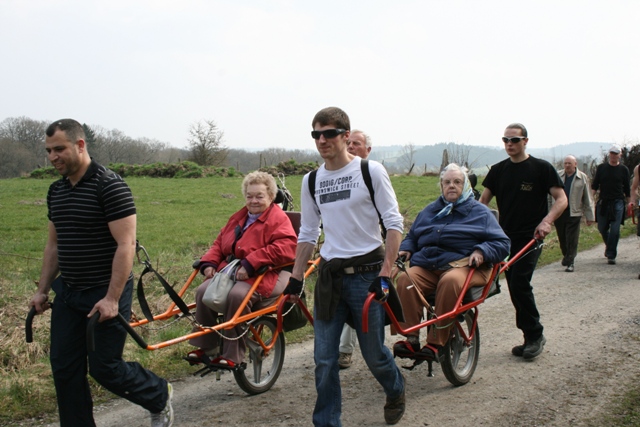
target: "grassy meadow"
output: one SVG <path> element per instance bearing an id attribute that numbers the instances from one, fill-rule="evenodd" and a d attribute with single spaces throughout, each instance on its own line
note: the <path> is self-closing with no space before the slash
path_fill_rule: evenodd
<path id="1" fill-rule="evenodd" d="M 24 338 L 24 321 L 29 300 L 35 290 L 35 282 L 39 277 L 43 250 L 47 233 L 46 195 L 51 179 L 10 179 L 0 181 L 0 316 L 0 425 L 7 425 L 15 420 L 38 417 L 48 420 L 57 413 L 53 386 L 48 359 L 49 312 L 34 319 L 34 343 L 27 345 Z M 191 264 L 206 251 L 229 216 L 244 205 L 240 189 L 242 177 L 187 179 L 136 178 L 126 178 L 134 195 L 138 212 L 138 239 L 147 250 L 154 266 L 172 285 L 180 286 L 191 272 Z M 407 228 L 423 207 L 439 195 L 438 177 L 397 176 L 391 178 Z M 125 359 L 138 361 L 164 377 L 175 378 L 189 375 L 195 370 L 180 358 L 191 348 L 184 343 L 154 352 L 139 349 L 131 339 L 125 349 Z M 150 342 L 182 335 L 190 329 L 188 322 L 182 321 L 168 325 L 156 324 L 140 332 Z M 145 287 L 153 313 L 164 311 L 170 300 L 162 294 L 160 285 L 149 278 Z M 561 257 L 555 232 L 547 238 L 540 265 L 556 261 Z M 583 228 L 580 250 L 599 244 L 601 240 L 595 227 Z M 299 200 L 301 176 L 289 176 L 285 183 L 294 198 L 294 206 Z M 308 326 L 287 336 L 288 341 L 305 340 L 314 332 Z M 113 396 L 93 383 L 94 398 L 98 403 Z M 626 236 L 636 230 L 629 220 L 623 231 Z M 143 268 L 136 264 L 133 268 L 137 278 Z"/>

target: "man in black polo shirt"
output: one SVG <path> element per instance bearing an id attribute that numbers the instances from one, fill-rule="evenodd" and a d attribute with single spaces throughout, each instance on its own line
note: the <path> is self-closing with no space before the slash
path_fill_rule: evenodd
<path id="1" fill-rule="evenodd" d="M 39 286 L 30 303 L 39 314 L 48 309 L 48 294 L 52 288 L 56 295 L 51 314 L 51 346 L 50 357 L 57 397 L 61 427 L 95 426 L 92 400 L 86 375 L 87 370 L 96 381 L 110 391 L 151 411 L 151 427 L 172 426 L 173 412 L 171 405 L 172 388 L 169 383 L 136 363 L 121 360 L 127 333 L 115 318 L 119 312 L 128 320 L 131 310 L 133 283 L 132 267 L 136 240 L 136 210 L 130 190 L 117 174 L 105 174 L 106 169 L 89 158 L 82 125 L 73 119 L 63 119 L 53 123 L 47 128 L 45 142 L 49 160 L 63 177 L 51 185 L 47 197 L 49 225 Z M 89 352 L 86 345 L 86 329 L 89 318 L 98 311 L 101 315 L 95 330 L 95 351 Z"/>

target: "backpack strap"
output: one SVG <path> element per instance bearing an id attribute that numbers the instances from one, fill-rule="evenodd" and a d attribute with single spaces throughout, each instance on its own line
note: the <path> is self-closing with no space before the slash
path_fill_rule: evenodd
<path id="1" fill-rule="evenodd" d="M 317 173 L 317 168 L 309 173 L 308 182 L 308 188 L 313 201 L 315 205 L 316 203 L 316 208 L 319 210 L 315 196 L 316 177 Z"/>
<path id="2" fill-rule="evenodd" d="M 371 175 L 369 169 L 368 160 L 362 158 L 361 163 L 361 170 L 363 178 L 368 190 L 374 207 L 378 215 L 381 232 L 383 239 L 387 238 L 386 237 L 386 229 L 383 222 L 381 215 L 376 205 L 375 198 L 375 193 L 373 188 Z"/>

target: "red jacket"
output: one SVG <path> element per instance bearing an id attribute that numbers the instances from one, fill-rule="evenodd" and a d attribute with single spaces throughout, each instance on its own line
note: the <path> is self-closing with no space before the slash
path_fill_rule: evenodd
<path id="1" fill-rule="evenodd" d="M 278 205 L 272 203 L 270 207 L 252 224 L 245 230 L 235 244 L 234 256 L 239 259 L 250 277 L 246 282 L 252 285 L 258 276 L 256 272 L 263 266 L 278 266 L 294 261 L 297 241 L 297 236 L 288 217 Z M 242 229 L 248 217 L 248 209 L 245 207 L 231 216 L 228 222 L 222 229 L 211 247 L 201 259 L 200 272 L 209 266 L 213 266 L 218 271 L 228 263 L 227 258 L 231 253 L 234 240 L 236 227 Z M 279 271 L 269 270 L 256 290 L 261 295 L 268 298 L 271 294 L 277 281 Z"/>

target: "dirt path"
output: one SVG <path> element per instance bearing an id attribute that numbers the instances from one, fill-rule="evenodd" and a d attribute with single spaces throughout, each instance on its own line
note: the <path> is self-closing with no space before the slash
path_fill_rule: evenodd
<path id="1" fill-rule="evenodd" d="M 610 267 L 603 256 L 603 245 L 578 255 L 575 273 L 568 273 L 557 263 L 539 269 L 534 275 L 535 293 L 545 329 L 547 344 L 542 355 L 530 362 L 510 355 L 512 345 L 521 343 L 521 333 L 515 328 L 514 313 L 505 283 L 501 294 L 480 305 L 481 352 L 477 369 L 469 385 L 453 388 L 435 364 L 435 377 L 427 378 L 427 365 L 423 364 L 411 372 L 403 370 L 407 379 L 407 411 L 399 426 L 468 425 L 501 426 L 583 426 L 600 413 L 611 399 L 625 389 L 624 385 L 640 371 L 640 309 L 637 302 L 640 294 L 638 241 L 633 237 L 620 241 L 618 264 Z M 262 395 L 248 396 L 238 388 L 231 374 L 223 375 L 220 382 L 213 375 L 203 378 L 194 377 L 173 381 L 176 426 L 293 426 L 310 425 L 315 396 L 312 342 L 287 346 L 283 372 L 272 390 Z M 383 426 L 384 394 L 365 366 L 361 356 L 357 353 L 352 368 L 342 371 L 343 403 L 342 421 L 345 426 Z M 99 427 L 149 426 L 148 414 L 140 408 L 120 399 L 110 404 L 96 408 L 96 419 Z M 389 346 L 399 338 L 387 336 Z"/>

